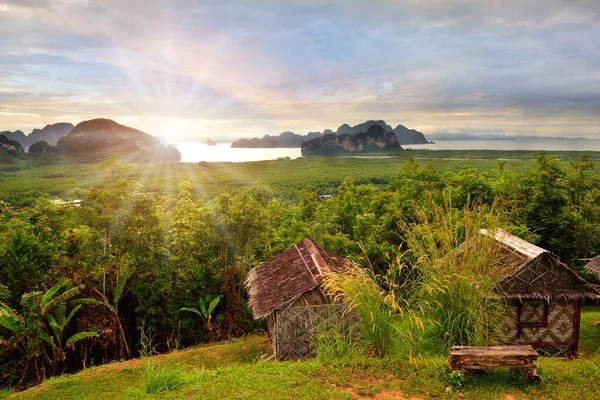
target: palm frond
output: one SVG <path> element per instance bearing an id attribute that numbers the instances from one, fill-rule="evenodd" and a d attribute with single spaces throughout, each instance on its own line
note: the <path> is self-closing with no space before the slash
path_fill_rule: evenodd
<path id="1" fill-rule="evenodd" d="M 66 319 L 64 319 L 63 323 L 63 327 L 72 319 L 75 314 L 82 306 L 83 305 L 79 305 L 74 308 L 73 308 Z"/>
<path id="2" fill-rule="evenodd" d="M 219 303 L 220 299 L 220 296 L 219 296 L 215 298 L 211 301 L 211 302 L 208 309 L 208 315 L 212 314 L 212 313 L 216 307 Z"/>
<path id="3" fill-rule="evenodd" d="M 81 305 L 104 305 L 104 303 L 105 302 L 90 298 L 84 298 L 82 299 L 76 299 L 71 301 L 70 304 Z"/>
<path id="4" fill-rule="evenodd" d="M 45 305 L 45 312 L 51 311 L 53 308 L 58 306 L 74 297 L 79 294 L 80 288 L 78 287 L 74 287 L 67 290 L 61 294 L 48 301 Z"/>
<path id="5" fill-rule="evenodd" d="M 77 333 L 72 336 L 66 341 L 65 346 L 69 346 L 71 344 L 83 339 L 91 337 L 98 337 L 98 333 L 95 331 L 88 331 L 86 332 L 81 332 Z"/>
<path id="6" fill-rule="evenodd" d="M 201 296 L 198 299 L 199 308 L 202 314 L 205 318 L 208 316 L 207 310 L 204 302 Z"/>
<path id="7" fill-rule="evenodd" d="M 118 303 L 123 292 L 127 281 L 129 277 L 129 266 L 124 266 L 119 273 L 113 294 L 113 303 L 116 304 Z"/>
<path id="8" fill-rule="evenodd" d="M 52 326 L 53 325 L 57 325 L 58 327 L 58 324 L 56 320 L 52 314 L 47 313 L 47 314 L 44 315 L 44 317 L 48 323 L 49 324 Z"/>
<path id="9" fill-rule="evenodd" d="M 0 325 L 14 332 L 20 331 L 21 327 L 19 316 L 9 307 L 3 303 L 0 302 Z"/>
<path id="10" fill-rule="evenodd" d="M 66 313 L 66 303 L 61 303 L 61 304 L 57 306 L 55 313 L 55 318 L 58 323 L 61 324 L 64 322 Z"/>
<path id="11" fill-rule="evenodd" d="M 56 348 L 57 347 L 55 342 L 53 338 L 45 332 L 40 330 L 38 333 L 38 336 L 45 342 L 54 348 Z"/>
<path id="12" fill-rule="evenodd" d="M 201 312 L 194 308 L 186 307 L 184 307 L 179 310 L 180 311 L 185 311 L 192 312 L 202 317 L 204 316 L 201 313 Z"/>
<path id="13" fill-rule="evenodd" d="M 42 300 L 42 304 L 47 304 L 54 295 L 60 290 L 61 286 L 61 284 L 59 283 L 57 283 L 43 295 Z"/>

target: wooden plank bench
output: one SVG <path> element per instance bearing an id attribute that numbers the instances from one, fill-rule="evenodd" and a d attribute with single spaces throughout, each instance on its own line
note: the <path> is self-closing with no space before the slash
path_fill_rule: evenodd
<path id="1" fill-rule="evenodd" d="M 524 372 L 527 378 L 535 380 L 539 380 L 540 378 L 536 368 L 535 362 L 538 356 L 537 352 L 529 345 L 511 345 L 507 346 L 491 346 L 487 347 L 471 346 L 452 346 L 449 358 L 449 365 L 452 370 L 467 373 L 473 370 L 478 370 L 498 368 L 513 368 L 518 369 Z"/>

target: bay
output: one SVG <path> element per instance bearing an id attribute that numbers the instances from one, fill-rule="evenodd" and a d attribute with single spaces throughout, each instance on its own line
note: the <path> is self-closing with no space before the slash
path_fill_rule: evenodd
<path id="1" fill-rule="evenodd" d="M 458 140 L 438 141 L 433 144 L 411 145 L 403 145 L 403 148 L 412 149 L 449 150 L 506 150 L 567 151 L 600 151 L 600 140 L 579 140 L 575 139 L 571 140 L 545 140 L 539 139 L 535 140 L 525 139 L 520 140 Z"/>
<path id="2" fill-rule="evenodd" d="M 181 152 L 182 162 L 247 162 L 267 160 L 274 160 L 285 157 L 293 159 L 301 157 L 301 148 L 231 148 L 231 143 L 219 143 L 215 146 L 209 146 L 202 142 L 178 142 L 173 145 Z M 600 140 L 456 140 L 454 141 L 439 141 L 433 144 L 413 145 L 403 145 L 407 149 L 456 150 L 533 150 L 540 151 L 544 150 L 551 151 L 600 151 Z"/>
<path id="3" fill-rule="evenodd" d="M 199 162 L 203 161 L 210 162 L 246 162 L 268 160 L 274 160 L 284 157 L 289 157 L 293 159 L 301 157 L 301 148 L 231 148 L 231 143 L 219 143 L 215 146 L 209 146 L 201 142 L 179 142 L 173 144 L 180 152 L 182 157 L 181 162 Z"/>

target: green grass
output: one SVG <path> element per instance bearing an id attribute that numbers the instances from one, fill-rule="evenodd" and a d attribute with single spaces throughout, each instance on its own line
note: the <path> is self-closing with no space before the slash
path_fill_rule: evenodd
<path id="1" fill-rule="evenodd" d="M 158 193 L 171 193 L 175 191 L 179 182 L 185 180 L 191 181 L 200 196 L 208 200 L 222 193 L 232 192 L 243 186 L 252 184 L 257 180 L 262 180 L 280 198 L 292 197 L 299 189 L 310 189 L 325 192 L 333 191 L 347 176 L 352 176 L 356 183 L 373 183 L 377 185 L 386 185 L 393 174 L 413 155 L 422 163 L 431 163 L 439 170 L 459 171 L 468 162 L 470 166 L 484 172 L 496 169 L 500 159 L 505 159 L 508 167 L 520 172 L 533 164 L 534 151 L 504 151 L 482 150 L 465 151 L 443 150 L 409 150 L 396 153 L 392 158 L 356 158 L 345 156 L 319 157 L 240 163 L 206 163 L 202 165 L 189 163 L 135 164 L 127 173 L 128 178 L 135 179 L 144 184 L 146 191 Z M 54 196 L 64 196 L 69 189 L 67 179 L 74 178 L 83 189 L 106 182 L 106 174 L 99 171 L 96 164 L 57 164 L 38 166 L 20 160 L 12 164 L 0 164 L 0 199 L 15 205 L 29 205 L 42 194 L 49 193 Z M 579 156 L 583 152 L 549 152 L 564 161 Z M 594 159 L 600 160 L 600 152 L 590 153 Z"/>
<path id="2" fill-rule="evenodd" d="M 141 369 L 144 379 L 144 386 L 141 393 L 146 393 L 155 394 L 160 392 L 173 390 L 186 383 L 186 376 L 179 366 L 173 365 L 170 363 L 163 363 L 159 364 L 154 361 L 149 360 L 141 364 L 143 365 Z"/>
<path id="3" fill-rule="evenodd" d="M 11 399 L 78 399 L 145 398 L 177 399 L 188 398 L 217 399 L 227 398 L 244 399 L 278 399 L 283 398 L 306 399 L 352 399 L 361 396 L 387 398 L 458 398 L 458 392 L 471 399 L 505 399 L 508 394 L 517 399 L 600 399 L 600 328 L 592 322 L 600 318 L 600 307 L 584 307 L 581 323 L 581 357 L 572 361 L 544 358 L 537 361 L 543 381 L 538 384 L 525 382 L 519 374 L 501 370 L 488 371 L 474 376 L 467 376 L 463 386 L 449 395 L 444 393 L 448 380 L 445 357 L 429 357 L 426 364 L 416 367 L 405 360 L 367 358 L 359 356 L 335 363 L 323 364 L 317 360 L 301 362 L 263 362 L 260 356 L 270 351 L 270 345 L 264 336 L 254 336 L 152 357 L 157 366 L 170 366 L 180 371 L 185 382 L 168 391 L 160 391 L 156 394 L 146 394 L 142 360 L 133 360 L 91 368 L 74 375 L 68 375 L 50 379 L 40 385 L 20 393 L 0 392 L 0 397 L 5 396 Z"/>

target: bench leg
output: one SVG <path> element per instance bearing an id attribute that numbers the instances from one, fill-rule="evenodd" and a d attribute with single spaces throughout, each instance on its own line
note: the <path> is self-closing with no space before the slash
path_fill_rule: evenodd
<path id="1" fill-rule="evenodd" d="M 523 369 L 523 372 L 527 380 L 536 381 L 536 382 L 541 380 L 541 379 L 536 367 L 532 367 L 534 368 L 529 368 Z"/>

